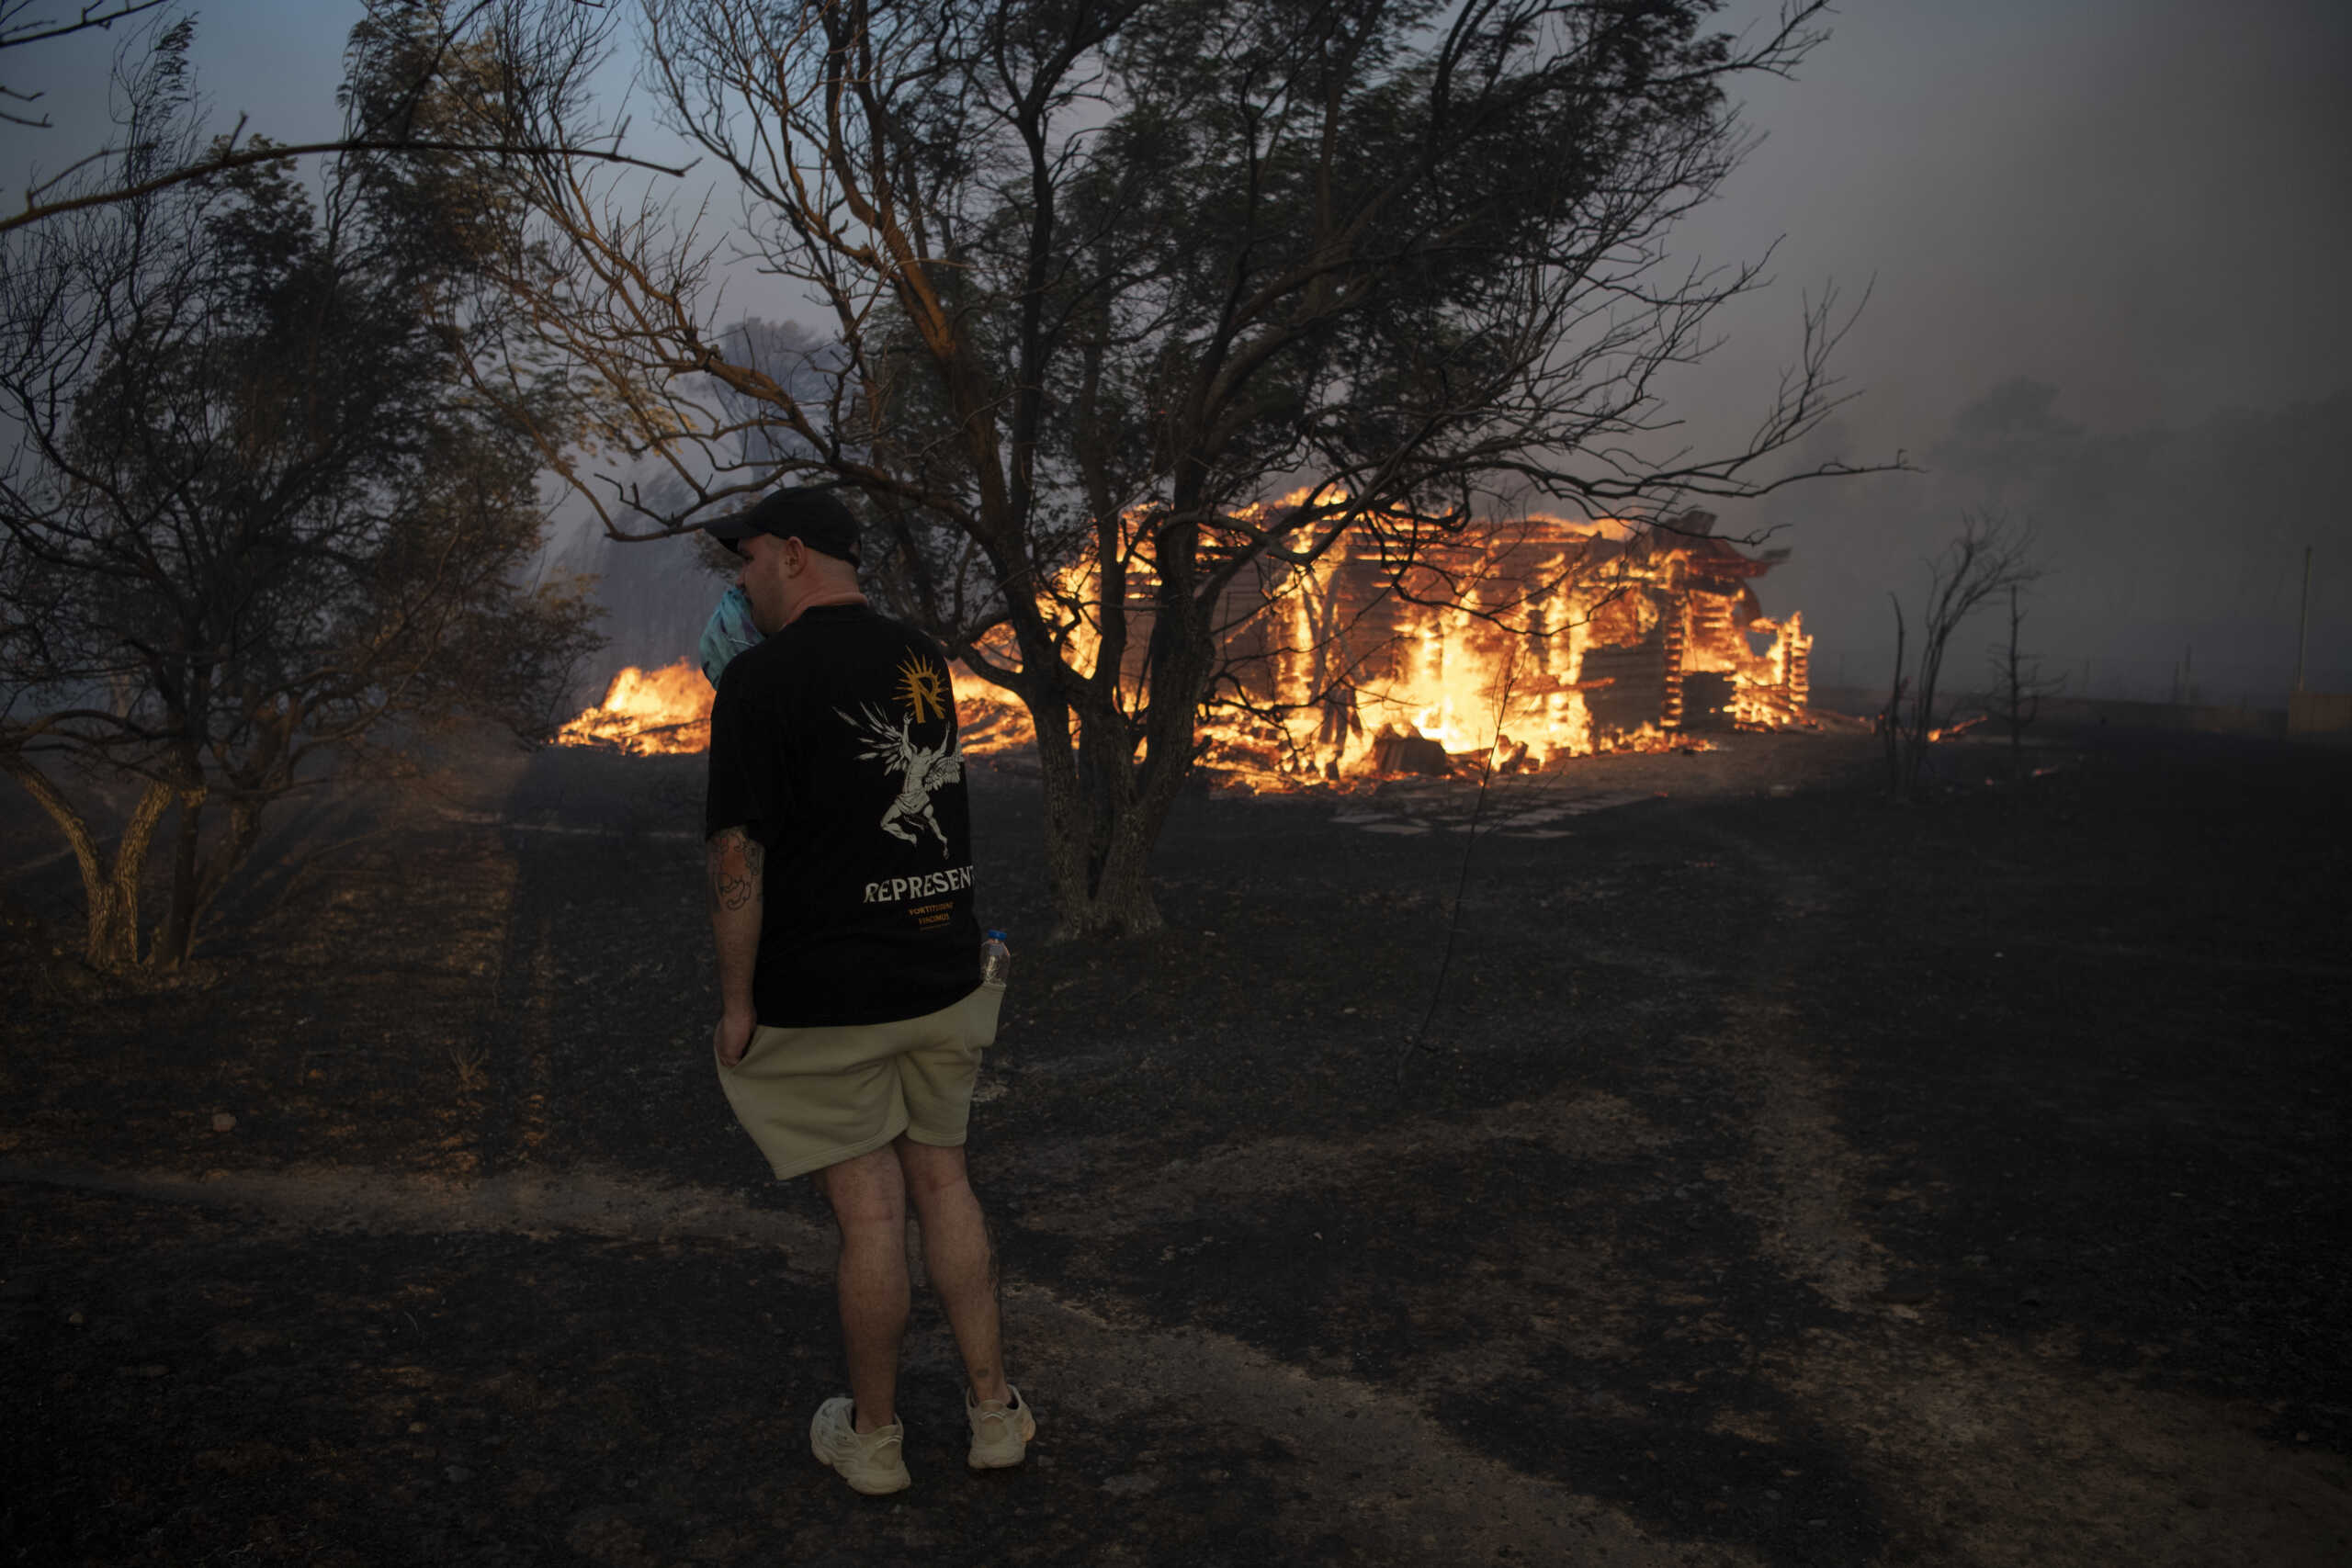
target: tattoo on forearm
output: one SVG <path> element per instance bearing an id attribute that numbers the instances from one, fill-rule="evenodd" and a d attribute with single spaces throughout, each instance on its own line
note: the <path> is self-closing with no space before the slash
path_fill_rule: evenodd
<path id="1" fill-rule="evenodd" d="M 716 908 L 732 912 L 762 901 L 765 847 L 749 837 L 741 827 L 724 829 L 708 840 L 707 859 L 712 906 Z"/>

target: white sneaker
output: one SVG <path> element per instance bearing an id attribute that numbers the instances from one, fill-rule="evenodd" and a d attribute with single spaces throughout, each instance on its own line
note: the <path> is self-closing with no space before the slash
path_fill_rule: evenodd
<path id="1" fill-rule="evenodd" d="M 1010 1400 L 976 1402 L 968 1386 L 966 1394 L 967 1414 L 971 1434 L 967 1464 L 976 1470 L 1008 1468 L 1023 1462 L 1027 1443 L 1035 1437 L 1035 1425 L 1031 1409 L 1021 1398 L 1018 1390 L 1009 1386 Z"/>
<path id="2" fill-rule="evenodd" d="M 867 1495 L 886 1495 L 906 1489 L 911 1482 L 902 1458 L 903 1423 L 899 1421 L 863 1435 L 855 1431 L 854 1400 L 842 1395 L 823 1403 L 812 1421 L 810 1438 L 812 1456 L 837 1471 L 854 1491 Z"/>

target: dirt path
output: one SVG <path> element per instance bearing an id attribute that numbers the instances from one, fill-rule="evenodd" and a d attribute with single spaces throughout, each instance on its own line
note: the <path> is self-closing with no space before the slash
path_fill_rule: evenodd
<path id="1" fill-rule="evenodd" d="M 1012 1287 L 1005 1300 L 1009 1336 L 1026 1363 L 1049 1370 L 1055 1388 L 1085 1392 L 1087 1426 L 1169 1425 L 1170 1408 L 1187 1411 L 1224 1446 L 1283 1455 L 1294 1483 L 1278 1531 L 1303 1550 L 1329 1536 L 1348 1540 L 1351 1561 L 1565 1561 L 1587 1552 L 1626 1565 L 1754 1562 L 1747 1554 L 1692 1551 L 1653 1540 L 1616 1511 L 1473 1452 L 1413 1403 L 1361 1381 L 1305 1373 L 1221 1335 L 1197 1330 L 1159 1331 L 1105 1320 L 1038 1287 Z M 587 1170 L 454 1182 L 339 1167 L 201 1174 L 0 1168 L 0 1187 L 56 1189 L 227 1212 L 260 1221 L 254 1240 L 278 1242 L 325 1233 L 436 1235 L 488 1232 L 550 1241 L 572 1235 L 657 1244 L 695 1239 L 753 1251 L 819 1290 L 831 1287 L 831 1235 L 797 1216 L 752 1210 L 735 1194 Z M 1148 1445 L 1095 1486 L 1112 1505 L 1131 1506 L 1185 1480 Z M 1133 1559 L 1114 1541 L 1100 1562 Z"/>
<path id="2" fill-rule="evenodd" d="M 2134 1560 L 2154 1564 L 2331 1564 L 2352 1529 L 2352 1467 L 2326 1451 L 2281 1451 L 2257 1436 L 2262 1416 L 2083 1374 L 2063 1336 L 2025 1350 L 1937 1336 L 1910 1305 L 1881 1300 L 1879 1247 L 1839 1200 L 1831 1121 L 1801 1087 L 1759 1096 L 1754 1164 L 1742 1173 L 1776 1258 L 1840 1307 L 1848 1327 L 1810 1333 L 1756 1359 L 1752 1375 L 1776 1396 L 1718 1418 L 1752 1439 L 1775 1444 L 1807 1425 L 1837 1429 L 1861 1450 L 1862 1469 L 1897 1495 L 1930 1561 L 2028 1565 Z M 1424 1368 L 1419 1399 L 1396 1387 L 1289 1364 L 1220 1333 L 1109 1319 L 1038 1286 L 1008 1292 L 1008 1329 L 1026 1365 L 1048 1370 L 1055 1390 L 1084 1391 L 1088 1429 L 1158 1426 L 1181 1446 L 1182 1410 L 1226 1447 L 1280 1458 L 1290 1483 L 1277 1533 L 1301 1551 L 1336 1536 L 1355 1562 L 1494 1562 L 1737 1564 L 1769 1557 L 1656 1539 L 1623 1511 L 1469 1450 L 1427 1406 L 1446 1369 Z M 0 1187 L 74 1190 L 223 1213 L 257 1222 L 244 1236 L 263 1246 L 334 1234 L 435 1237 L 478 1232 L 558 1242 L 577 1236 L 642 1244 L 713 1243 L 788 1269 L 813 1295 L 830 1287 L 831 1234 L 803 1216 L 752 1207 L 738 1193 L 588 1168 L 458 1181 L 340 1167 L 197 1174 L 0 1167 Z M 1374 1155 L 1329 1143 L 1270 1140 L 1210 1153 L 1135 1185 L 1116 1210 L 1031 1214 L 1036 1227 L 1095 1237 L 1244 1194 L 1254 1200 L 1351 1179 Z M 1645 1136 L 1623 1104 L 1592 1096 L 1563 1104 L 1524 1104 L 1436 1135 L 1465 1145 L 1535 1134 L 1593 1151 Z M 1106 1501 L 1129 1506 L 1189 1479 L 1148 1443 L 1092 1483 Z"/>

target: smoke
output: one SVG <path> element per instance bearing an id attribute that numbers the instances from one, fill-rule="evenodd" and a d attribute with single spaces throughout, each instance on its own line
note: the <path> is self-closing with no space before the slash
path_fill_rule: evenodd
<path id="1" fill-rule="evenodd" d="M 2032 529 L 2045 575 L 2030 595 L 2024 640 L 2075 694 L 2281 706 L 2295 674 L 2305 548 L 2312 550 L 2306 685 L 2314 690 L 2352 691 L 2352 543 L 2335 471 L 2346 428 L 2352 427 L 2352 390 L 2269 410 L 2229 409 L 2188 424 L 2098 431 L 2066 414 L 2063 389 L 2025 377 L 1997 383 L 1961 409 L 1939 441 L 1911 457 L 1921 470 L 1802 486 L 1768 499 L 1747 522 L 1778 529 L 1795 555 L 1769 584 L 1767 611 L 1802 609 L 1817 638 L 1814 673 L 1818 686 L 1879 685 L 1892 672 L 1894 591 L 1915 606 L 1928 555 L 1973 513 L 2005 515 Z M 1972 644 L 1996 635 L 1989 616 L 1980 634 L 1962 632 L 1959 672 L 1965 683 L 1979 667 Z M 1842 432 L 1822 432 L 1824 449 L 1842 444 Z"/>
<path id="2" fill-rule="evenodd" d="M 700 534 L 633 543 L 612 539 L 598 526 L 591 510 L 574 495 L 560 508 L 547 560 L 554 571 L 594 577 L 607 647 L 585 674 L 582 702 L 600 698 L 612 674 L 624 667 L 658 668 L 695 655 L 706 622 L 737 570 L 735 558 Z M 704 448 L 681 447 L 674 455 L 718 488 L 763 478 L 779 462 L 808 449 L 802 437 L 763 418 L 773 412 L 756 400 L 709 378 L 697 378 L 698 391 L 723 413 L 731 434 Z M 747 317 L 720 329 L 716 335 L 737 362 L 755 368 L 824 419 L 839 352 L 799 323 Z M 624 490 L 639 487 L 650 513 L 684 517 L 695 504 L 694 492 L 682 476 L 662 460 L 646 460 L 618 478 Z M 721 502 L 695 512 L 695 522 L 725 515 L 744 502 Z M 642 529 L 651 519 L 633 516 L 626 521 Z"/>
<path id="3" fill-rule="evenodd" d="M 576 538 L 560 562 L 562 570 L 597 577 L 595 598 L 606 612 L 599 628 L 608 640 L 605 649 L 588 666 L 576 696 L 582 706 L 600 699 L 613 674 L 626 666 L 650 670 L 695 657 L 704 626 L 731 580 L 732 565 L 714 559 L 715 547 L 698 535 L 633 544 L 615 541 L 595 531 Z"/>
<path id="4" fill-rule="evenodd" d="M 1666 389 L 1682 434 L 1703 452 L 1735 442 L 1792 351 L 1796 296 L 1831 279 L 1871 302 L 1832 366 L 1858 399 L 1800 456 L 1867 464 L 1904 451 L 1921 472 L 1797 487 L 1754 507 L 1724 507 L 1727 533 L 1776 525 L 1795 558 L 1763 586 L 1767 612 L 1804 611 L 1820 685 L 1883 682 L 1893 655 L 1889 589 L 1916 596 L 1924 559 L 1957 533 L 1964 509 L 2002 510 L 2037 527 L 2051 568 L 2029 610 L 2025 637 L 2094 694 L 2162 698 L 2191 683 L 2207 698 L 2278 706 L 2293 678 L 2304 547 L 2314 546 L 2309 685 L 2352 690 L 2352 531 L 2333 477 L 2352 368 L 2352 321 L 2337 275 L 2352 243 L 2352 97 L 2341 86 L 2352 49 L 2352 8 L 2332 0 L 2222 6 L 2175 0 L 2073 0 L 2036 6 L 1891 0 L 1840 10 L 1829 39 L 1792 82 L 1753 83 L 1746 119 L 1765 139 L 1715 201 L 1677 231 L 1678 261 L 1770 257 L 1775 286 L 1722 313 L 1724 346 Z M 1992 625 L 1954 649 L 1968 676 Z M 1769 17 L 1763 0 L 1733 0 L 1727 20 Z"/>

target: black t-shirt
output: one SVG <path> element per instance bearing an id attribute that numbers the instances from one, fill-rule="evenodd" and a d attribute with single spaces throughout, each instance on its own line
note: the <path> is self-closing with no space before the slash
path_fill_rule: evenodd
<path id="1" fill-rule="evenodd" d="M 974 917 L 968 813 L 949 671 L 942 649 L 921 633 L 860 604 L 815 606 L 727 664 L 713 701 L 706 834 L 741 826 L 766 848 L 763 919 L 754 976 L 754 1008 L 761 1025 L 786 1027 L 886 1022 L 921 1016 L 956 1003 L 979 984 L 979 935 Z"/>

